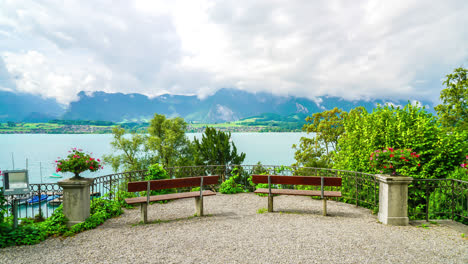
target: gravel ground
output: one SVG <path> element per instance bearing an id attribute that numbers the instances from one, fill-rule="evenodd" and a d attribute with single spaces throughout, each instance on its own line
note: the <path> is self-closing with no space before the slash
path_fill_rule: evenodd
<path id="1" fill-rule="evenodd" d="M 380 224 L 375 216 L 366 209 L 347 204 L 328 201 L 328 217 L 321 216 L 322 202 L 305 197 L 295 196 L 283 196 L 275 197 L 275 213 L 257 213 L 258 209 L 267 207 L 267 198 L 247 193 L 234 195 L 218 195 L 204 198 L 206 217 L 191 217 L 194 213 L 194 199 L 186 199 L 173 201 L 167 204 L 154 204 L 149 207 L 149 220 L 157 223 L 142 225 L 136 225 L 140 220 L 139 208 L 127 211 L 120 217 L 111 219 L 96 229 L 84 232 L 70 238 L 51 238 L 37 245 L 13 247 L 0 250 L 0 263 L 326 263 L 468 263 L 468 240 L 462 237 L 460 232 L 442 224 L 425 228 L 414 226 L 397 227 Z"/>

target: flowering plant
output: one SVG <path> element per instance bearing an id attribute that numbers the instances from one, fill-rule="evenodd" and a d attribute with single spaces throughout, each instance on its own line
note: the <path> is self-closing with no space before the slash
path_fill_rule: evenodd
<path id="1" fill-rule="evenodd" d="M 460 165 L 460 166 L 466 170 L 467 170 L 468 173 L 468 156 L 467 154 L 465 162 Z"/>
<path id="2" fill-rule="evenodd" d="M 397 175 L 397 170 L 405 169 L 408 170 L 411 168 L 416 168 L 420 166 L 420 162 L 419 159 L 420 155 L 410 149 L 396 149 L 389 147 L 390 148 L 376 150 L 370 154 L 370 164 L 377 172 L 386 174 Z"/>
<path id="3" fill-rule="evenodd" d="M 74 177 L 76 178 L 80 178 L 79 173 L 89 170 L 93 172 L 103 168 L 100 159 L 96 159 L 92 158 L 89 154 L 84 153 L 81 149 L 72 148 L 69 152 L 70 153 L 67 157 L 63 159 L 59 158 L 55 161 L 56 163 L 56 172 L 71 172 L 75 174 Z"/>

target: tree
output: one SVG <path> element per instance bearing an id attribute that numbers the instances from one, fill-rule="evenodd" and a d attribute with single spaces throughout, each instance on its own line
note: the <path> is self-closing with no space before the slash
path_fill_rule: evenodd
<path id="1" fill-rule="evenodd" d="M 435 109 L 443 126 L 454 129 L 468 130 L 468 69 L 460 68 L 454 69 L 454 73 L 448 74 L 446 79 L 443 84 L 446 85 L 446 89 L 443 89 L 440 94 L 440 98 L 443 103 L 435 107 Z"/>
<path id="2" fill-rule="evenodd" d="M 348 114 L 344 111 L 335 107 L 335 108 L 331 110 L 313 114 L 311 117 L 307 117 L 305 120 L 311 124 L 305 124 L 303 128 L 307 133 L 315 133 L 315 137 L 313 139 L 305 137 L 301 137 L 299 148 L 295 143 L 292 147 L 296 150 L 295 155 L 296 163 L 292 166 L 324 167 L 328 167 L 331 162 L 332 150 L 335 151 L 337 147 L 338 138 L 344 133 L 343 122 L 343 118 Z"/>
<path id="3" fill-rule="evenodd" d="M 113 150 L 121 154 L 111 155 L 104 155 L 103 158 L 105 162 L 110 163 L 112 167 L 115 172 L 119 171 L 119 169 L 123 169 L 125 171 L 144 170 L 150 164 L 148 155 L 144 150 L 147 139 L 146 136 L 132 133 L 130 138 L 125 137 L 126 132 L 124 128 L 115 127 L 113 130 L 113 141 L 109 144 L 111 144 Z"/>
<path id="4" fill-rule="evenodd" d="M 242 153 L 238 154 L 237 149 L 235 145 L 231 140 L 231 132 L 226 133 L 221 131 L 217 131 L 216 129 L 208 127 L 205 130 L 201 141 L 195 138 L 194 139 L 195 160 L 197 165 L 239 165 L 244 161 L 246 154 Z"/>
<path id="5" fill-rule="evenodd" d="M 368 113 L 365 109 L 361 107 L 351 110 L 344 120 L 343 124 L 345 131 L 339 140 L 338 151 L 334 158 L 334 168 L 346 170 L 375 173 L 374 169 L 370 166 L 370 154 L 376 150 L 390 147 L 397 149 L 410 149 L 420 155 L 421 166 L 398 171 L 399 174 L 420 178 L 445 178 L 458 166 L 461 159 L 468 149 L 467 133 L 463 131 L 456 131 L 448 133 L 442 129 L 438 120 L 423 108 L 409 104 L 402 109 L 391 106 L 377 107 L 372 113 Z"/>
<path id="6" fill-rule="evenodd" d="M 171 119 L 166 119 L 165 115 L 155 114 L 153 119 L 150 122 L 148 129 L 149 137 L 146 146 L 147 150 L 151 151 L 155 154 L 153 163 L 159 163 L 166 167 L 181 165 L 191 165 L 190 162 L 192 154 L 190 146 L 190 142 L 185 135 L 187 124 L 183 119 L 179 117 Z"/>

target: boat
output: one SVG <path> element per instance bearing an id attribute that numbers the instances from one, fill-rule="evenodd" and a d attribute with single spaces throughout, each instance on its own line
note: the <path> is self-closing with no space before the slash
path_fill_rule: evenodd
<path id="1" fill-rule="evenodd" d="M 35 195 L 31 198 L 26 201 L 28 205 L 39 203 L 39 201 L 46 201 L 48 197 L 48 195 L 46 194 L 42 194 L 39 200 L 39 196 Z"/>
<path id="2" fill-rule="evenodd" d="M 49 175 L 50 178 L 62 178 L 63 176 L 59 174 L 55 173 L 51 173 L 53 174 Z"/>

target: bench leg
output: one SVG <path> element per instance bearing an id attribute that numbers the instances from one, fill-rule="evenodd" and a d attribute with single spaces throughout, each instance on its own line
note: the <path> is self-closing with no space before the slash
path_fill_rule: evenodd
<path id="1" fill-rule="evenodd" d="M 197 216 L 203 216 L 203 197 L 195 197 L 195 202 L 196 212 Z"/>
<path id="2" fill-rule="evenodd" d="M 147 203 L 141 203 L 141 216 L 143 223 L 145 223 L 146 225 L 147 221 Z"/>
<path id="3" fill-rule="evenodd" d="M 327 214 L 327 198 L 323 198 L 323 216 L 326 216 Z"/>
<path id="4" fill-rule="evenodd" d="M 273 195 L 269 196 L 268 197 L 268 212 L 273 212 Z"/>

